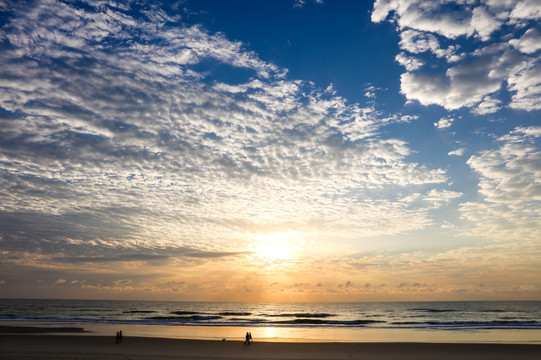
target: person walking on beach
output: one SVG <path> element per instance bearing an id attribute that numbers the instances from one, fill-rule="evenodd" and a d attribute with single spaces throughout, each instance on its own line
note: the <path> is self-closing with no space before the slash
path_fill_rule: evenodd
<path id="1" fill-rule="evenodd" d="M 115 342 L 118 343 L 120 342 L 120 332 L 118 331 L 117 330 Z"/>
<path id="2" fill-rule="evenodd" d="M 119 343 L 122 343 L 122 330 L 120 330 L 119 333 Z"/>
<path id="3" fill-rule="evenodd" d="M 250 344 L 250 334 L 248 331 L 245 336 L 245 340 L 244 344 Z"/>

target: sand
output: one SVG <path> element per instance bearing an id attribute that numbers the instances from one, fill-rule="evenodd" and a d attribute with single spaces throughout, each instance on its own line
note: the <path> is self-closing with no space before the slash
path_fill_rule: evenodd
<path id="1" fill-rule="evenodd" d="M 30 329 L 23 333 L 13 334 L 5 327 L 0 333 L 0 359 L 86 359 L 90 360 L 101 359 L 182 359 L 196 359 L 200 360 L 223 359 L 362 359 L 370 360 L 413 359 L 493 360 L 504 359 L 541 359 L 541 345 L 513 344 L 435 343 L 311 343 L 289 342 L 257 342 L 245 346 L 242 341 L 223 341 L 176 339 L 145 337 L 124 337 L 122 345 L 115 343 L 115 337 L 94 336 L 89 334 L 73 335 L 53 335 L 45 333 L 37 334 Z"/>

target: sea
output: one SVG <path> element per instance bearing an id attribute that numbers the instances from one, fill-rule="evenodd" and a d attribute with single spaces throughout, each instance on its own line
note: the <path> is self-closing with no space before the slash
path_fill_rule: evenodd
<path id="1" fill-rule="evenodd" d="M 112 334 L 118 329 L 135 336 L 153 336 L 178 338 L 227 339 L 242 339 L 246 331 L 252 332 L 254 339 L 268 341 L 309 341 L 464 342 L 486 342 L 541 343 L 541 301 L 418 302 L 324 303 L 246 303 L 95 300 L 11 299 L 0 299 L 0 326 L 8 324 L 56 327 L 69 325 L 82 328 L 95 335 Z"/>

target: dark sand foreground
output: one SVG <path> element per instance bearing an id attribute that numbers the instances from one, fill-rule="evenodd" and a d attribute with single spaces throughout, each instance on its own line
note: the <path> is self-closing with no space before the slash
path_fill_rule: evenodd
<path id="1" fill-rule="evenodd" d="M 541 345 L 505 344 L 447 344 L 425 343 L 298 343 L 258 342 L 245 346 L 242 341 L 226 341 L 190 340 L 138 337 L 125 337 L 122 344 L 115 343 L 114 337 L 109 337 L 86 335 L 34 335 L 0 334 L 0 359 L 132 359 L 136 360 L 145 359 L 294 359 L 363 359 L 370 360 L 413 359 L 486 360 L 510 359 L 519 360 L 541 359 Z"/>

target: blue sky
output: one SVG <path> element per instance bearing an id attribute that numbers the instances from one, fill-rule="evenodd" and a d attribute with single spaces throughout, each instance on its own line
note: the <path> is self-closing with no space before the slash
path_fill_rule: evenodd
<path id="1" fill-rule="evenodd" d="M 341 1 L 65 1 L 0 1 L 0 286 L 5 297 L 81 297 L 198 300 L 317 301 L 492 299 L 539 299 L 541 295 L 540 263 L 541 165 L 539 114 L 541 109 L 540 2 L 535 0 Z"/>

